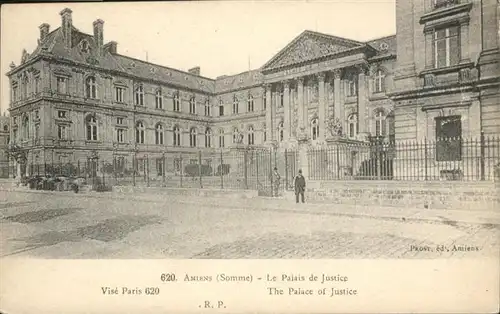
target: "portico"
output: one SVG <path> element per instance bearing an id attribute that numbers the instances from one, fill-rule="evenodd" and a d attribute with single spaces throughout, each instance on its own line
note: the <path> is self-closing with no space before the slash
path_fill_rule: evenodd
<path id="1" fill-rule="evenodd" d="M 359 42 L 313 32 L 305 31 L 262 67 L 265 85 L 266 97 L 272 101 L 266 109 L 266 123 L 269 127 L 268 143 L 276 142 L 279 147 L 293 146 L 299 140 L 321 144 L 330 136 L 327 126 L 327 120 L 331 117 L 338 119 L 342 126 L 343 134 L 348 135 L 351 139 L 365 140 L 369 130 L 369 112 L 367 108 L 369 100 L 369 59 L 377 53 L 372 46 Z M 347 113 L 357 116 L 355 132 L 348 133 L 349 127 Z M 345 107 L 350 108 L 347 112 Z"/>

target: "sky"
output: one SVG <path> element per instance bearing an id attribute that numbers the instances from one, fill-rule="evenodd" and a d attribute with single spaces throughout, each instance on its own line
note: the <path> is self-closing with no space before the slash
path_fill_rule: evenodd
<path id="1" fill-rule="evenodd" d="M 201 75 L 212 78 L 222 75 L 230 75 L 261 67 L 304 30 L 311 30 L 360 41 L 365 41 L 396 33 L 395 0 L 329 0 L 311 1 L 216 1 L 184 2 L 144 2 L 9 4 L 1 6 L 0 66 L 1 70 L 0 109 L 2 113 L 8 109 L 9 91 L 7 74 L 11 62 L 20 63 L 22 50 L 26 49 L 29 53 L 35 49 L 39 35 L 39 24 L 48 23 L 51 31 L 61 25 L 60 11 L 68 6 L 73 12 L 73 25 L 82 32 L 93 34 L 92 22 L 98 19 L 104 20 L 104 42 L 118 41 L 118 53 L 185 71 L 196 66 L 201 66 Z"/>

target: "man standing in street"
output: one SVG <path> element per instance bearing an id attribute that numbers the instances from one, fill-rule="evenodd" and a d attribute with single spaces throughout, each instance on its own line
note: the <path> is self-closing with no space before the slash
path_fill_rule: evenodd
<path id="1" fill-rule="evenodd" d="M 281 178 L 278 171 L 277 167 L 274 167 L 273 178 L 273 195 L 274 197 L 278 197 L 279 196 L 280 188 L 280 182 Z"/>
<path id="2" fill-rule="evenodd" d="M 302 170 L 299 170 L 298 175 L 295 179 L 295 187 L 296 203 L 299 203 L 299 193 L 301 196 L 302 203 L 306 202 L 305 201 L 304 197 L 305 185 L 306 187 L 305 179 L 302 174 Z"/>

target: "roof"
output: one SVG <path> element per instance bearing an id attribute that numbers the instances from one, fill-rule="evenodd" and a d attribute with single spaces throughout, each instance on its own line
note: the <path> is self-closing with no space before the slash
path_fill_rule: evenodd
<path id="1" fill-rule="evenodd" d="M 106 70 L 116 71 L 130 77 L 137 77 L 147 80 L 153 80 L 206 93 L 223 93 L 248 88 L 263 83 L 263 76 L 262 71 L 277 69 L 315 60 L 343 52 L 347 52 L 357 49 L 366 49 L 376 58 L 396 55 L 396 35 L 391 35 L 364 42 L 357 41 L 318 32 L 306 30 L 300 34 L 281 50 L 261 68 L 247 71 L 234 75 L 220 77 L 213 79 L 134 58 L 116 53 L 111 53 L 108 48 L 103 49 L 100 56 L 96 56 L 97 45 L 92 35 L 84 33 L 72 26 L 72 46 L 69 50 L 65 47 L 61 26 L 46 35 L 45 39 L 40 42 L 31 54 L 23 53 L 22 64 L 40 55 L 43 50 L 52 55 L 80 63 L 92 64 Z M 81 51 L 80 44 L 85 39 L 91 51 L 87 53 Z"/>
<path id="2" fill-rule="evenodd" d="M 252 70 L 243 72 L 235 75 L 228 76 L 218 77 L 215 82 L 215 93 L 222 93 L 231 91 L 250 87 L 264 83 L 263 82 L 263 76 L 259 68 L 255 70 Z"/>

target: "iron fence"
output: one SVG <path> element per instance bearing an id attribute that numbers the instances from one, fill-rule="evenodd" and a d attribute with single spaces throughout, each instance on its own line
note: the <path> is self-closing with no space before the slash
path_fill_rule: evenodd
<path id="1" fill-rule="evenodd" d="M 369 142 L 350 142 L 338 143 L 324 148 L 312 149 L 308 151 L 308 167 L 310 180 L 404 180 L 409 181 L 434 180 L 491 181 L 498 174 L 500 163 L 500 137 L 487 137 L 483 134 L 478 138 L 473 139 L 457 138 L 440 138 L 435 140 L 386 142 L 375 139 Z"/>
<path id="2" fill-rule="evenodd" d="M 276 165 L 276 153 L 271 149 L 251 148 L 235 149 L 235 150 L 212 151 L 203 150 L 177 153 L 173 152 L 165 152 L 161 154 L 131 153 L 115 154 L 109 158 L 96 156 L 68 162 L 55 162 L 33 163 L 28 159 L 26 166 L 22 168 L 21 173 L 30 176 L 66 176 L 86 178 L 88 183 L 118 186 L 125 185 L 156 187 L 195 188 L 246 189 L 258 190 L 265 194 L 270 194 L 273 180 L 272 176 L 273 170 Z M 15 166 L 9 166 L 9 174 L 17 175 Z M 286 163 L 282 166 L 286 169 Z"/>

